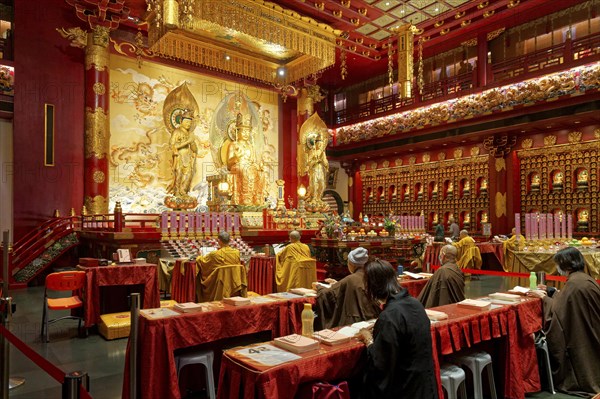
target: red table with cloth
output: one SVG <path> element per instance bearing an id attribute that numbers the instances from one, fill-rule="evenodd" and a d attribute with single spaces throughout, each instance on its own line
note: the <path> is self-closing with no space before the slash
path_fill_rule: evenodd
<path id="1" fill-rule="evenodd" d="M 448 314 L 449 320 L 431 324 L 434 362 L 440 398 L 444 398 L 439 377 L 440 359 L 444 356 L 454 354 L 481 342 L 497 340 L 504 340 L 506 350 L 497 352 L 493 360 L 494 369 L 504 377 L 504 397 L 514 399 L 525 398 L 525 392 L 540 391 L 540 384 L 534 343 L 532 333 L 541 328 L 542 318 L 541 299 L 529 298 L 519 303 L 485 311 L 462 308 L 455 304 L 434 308 Z M 322 344 L 320 350 L 306 353 L 298 360 L 271 367 L 264 366 L 251 361 L 244 356 L 236 353 L 236 348 L 225 351 L 222 360 L 217 394 L 219 399 L 293 399 L 299 384 L 314 381 L 332 381 L 349 378 L 362 372 L 363 362 L 359 361 L 364 351 L 364 345 L 354 339 L 350 343 L 330 348 Z M 497 382 L 497 387 L 503 386 Z"/>
<path id="2" fill-rule="evenodd" d="M 500 264 L 500 265 L 504 265 L 504 252 L 502 243 L 483 242 L 479 243 L 479 242 L 475 244 L 479 249 L 481 254 L 490 253 L 494 254 Z M 447 243 L 433 243 L 433 245 L 427 245 L 425 250 L 424 257 L 424 264 L 430 263 L 430 267 L 440 266 L 439 256 L 441 249 Z"/>
<path id="3" fill-rule="evenodd" d="M 266 331 L 271 331 L 273 338 L 301 331 L 300 314 L 303 308 L 304 298 L 289 300 L 281 300 L 262 304 L 243 306 L 232 306 L 224 304 L 218 309 L 204 312 L 186 313 L 165 319 L 149 319 L 143 316 L 139 317 L 137 388 L 138 398 L 180 398 L 177 372 L 174 354 L 175 350 L 239 336 Z M 126 354 L 123 390 L 123 398 L 129 398 L 129 347 Z"/>
<path id="4" fill-rule="evenodd" d="M 274 256 L 252 256 L 249 263 L 248 278 L 248 291 L 252 291 L 260 295 L 268 294 L 274 292 L 275 258 Z"/>
<path id="5" fill-rule="evenodd" d="M 195 260 L 181 259 L 177 259 L 172 273 L 171 288 L 171 299 L 179 303 L 196 302 L 196 278 L 198 269 L 197 268 Z"/>
<path id="6" fill-rule="evenodd" d="M 107 286 L 118 286 L 144 284 L 143 301 L 142 308 L 156 308 L 160 306 L 160 295 L 158 287 L 158 280 L 156 264 L 135 264 L 133 265 L 103 266 L 95 267 L 87 267 L 79 265 L 77 268 L 86 272 L 86 279 L 84 309 L 84 326 L 87 328 L 100 322 L 100 287 Z"/>
<path id="7" fill-rule="evenodd" d="M 427 277 L 422 279 L 414 280 L 403 279 L 405 280 L 400 281 L 400 285 L 406 289 L 411 296 L 417 298 L 429 280 Z"/>

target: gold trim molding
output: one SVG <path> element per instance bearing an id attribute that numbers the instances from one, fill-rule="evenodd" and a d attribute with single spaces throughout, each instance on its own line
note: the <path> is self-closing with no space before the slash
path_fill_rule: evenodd
<path id="1" fill-rule="evenodd" d="M 89 213 L 94 215 L 99 214 L 103 214 L 108 213 L 108 202 L 106 197 L 99 195 L 92 197 L 87 195 L 84 199 L 84 203 L 86 208 Z"/>

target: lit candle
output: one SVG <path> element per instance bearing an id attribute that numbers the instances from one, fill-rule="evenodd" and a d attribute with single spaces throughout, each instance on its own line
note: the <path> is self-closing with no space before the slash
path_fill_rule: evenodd
<path id="1" fill-rule="evenodd" d="M 561 223 L 561 237 L 562 239 L 566 239 L 567 237 L 566 218 L 564 214 L 563 213 L 560 217 Z"/>
<path id="2" fill-rule="evenodd" d="M 525 216 L 525 233 L 527 241 L 532 239 L 531 220 L 531 215 L 530 213 L 526 213 Z"/>
<path id="3" fill-rule="evenodd" d="M 163 211 L 161 215 L 161 228 L 162 232 L 166 232 L 168 229 L 168 216 L 166 211 Z"/>
<path id="4" fill-rule="evenodd" d="M 194 214 L 191 212 L 189 212 L 187 216 L 188 220 L 188 235 L 193 234 L 193 233 L 195 229 L 195 221 Z"/>
<path id="5" fill-rule="evenodd" d="M 217 212 L 212 212 L 211 215 L 212 215 L 211 228 L 211 234 L 213 234 L 217 232 L 218 230 L 217 226 L 218 220 L 218 216 Z"/>
<path id="6" fill-rule="evenodd" d="M 210 232 L 210 212 L 205 212 L 204 215 L 204 222 L 203 229 L 205 233 L 206 234 Z"/>
<path id="7" fill-rule="evenodd" d="M 546 238 L 546 231 L 547 233 L 546 226 L 546 218 L 544 214 L 540 214 L 539 217 L 539 237 L 541 240 L 545 240 Z"/>
<path id="8" fill-rule="evenodd" d="M 554 235 L 555 239 L 559 239 L 561 237 L 560 220 L 559 215 L 555 215 L 554 218 Z"/>
<path id="9" fill-rule="evenodd" d="M 240 220 L 239 218 L 239 214 L 235 213 L 237 214 L 234 214 L 234 222 L 233 220 L 234 226 L 234 232 L 238 232 L 239 234 L 239 224 Z"/>
<path id="10" fill-rule="evenodd" d="M 516 213 L 515 216 L 515 234 L 517 235 L 517 239 L 521 234 L 521 228 L 520 213 Z"/>
<path id="11" fill-rule="evenodd" d="M 568 239 L 572 239 L 573 223 L 573 215 L 571 214 L 570 213 L 567 217 L 567 237 Z"/>
<path id="12" fill-rule="evenodd" d="M 195 217 L 196 221 L 195 222 L 195 230 L 196 234 L 197 234 L 202 231 L 202 218 L 201 214 L 197 212 L 196 214 L 195 212 Z"/>
<path id="13" fill-rule="evenodd" d="M 171 222 L 170 225 L 170 231 L 173 235 L 176 232 L 177 228 L 177 213 L 175 212 L 171 212 L 170 215 Z"/>

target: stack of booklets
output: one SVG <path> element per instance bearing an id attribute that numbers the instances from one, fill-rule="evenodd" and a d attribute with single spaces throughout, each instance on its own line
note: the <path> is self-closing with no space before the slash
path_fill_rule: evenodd
<path id="1" fill-rule="evenodd" d="M 521 300 L 521 296 L 519 295 L 507 293 L 501 293 L 497 292 L 495 293 L 489 294 L 489 298 L 494 302 L 494 300 L 500 300 L 500 301 L 513 303 L 522 301 Z"/>
<path id="2" fill-rule="evenodd" d="M 490 308 L 491 306 L 491 302 L 482 300 L 466 299 L 462 301 L 457 303 L 458 306 L 466 308 L 481 310 L 486 310 Z"/>
<path id="3" fill-rule="evenodd" d="M 509 293 L 519 295 L 523 295 L 521 296 L 527 295 L 528 292 L 531 291 L 530 289 L 525 287 L 519 286 L 515 286 L 513 289 L 508 291 Z"/>
<path id="4" fill-rule="evenodd" d="M 173 308 L 175 310 L 184 313 L 203 311 L 204 307 L 204 305 L 197 303 L 191 302 L 187 302 L 185 303 L 179 303 L 174 305 Z"/>
<path id="5" fill-rule="evenodd" d="M 311 338 L 305 337 L 301 335 L 295 334 L 286 336 L 273 339 L 276 346 L 294 353 L 304 353 L 310 351 L 319 349 L 319 341 Z"/>
<path id="6" fill-rule="evenodd" d="M 223 303 L 235 306 L 250 305 L 252 301 L 248 298 L 246 298 L 238 296 L 233 296 L 235 297 L 223 298 L 222 301 Z"/>
<path id="7" fill-rule="evenodd" d="M 304 288 L 293 288 L 289 290 L 291 291 L 290 292 L 297 295 L 306 296 L 316 296 L 316 291 L 312 289 Z"/>
<path id="8" fill-rule="evenodd" d="M 351 337 L 348 336 L 329 329 L 324 329 L 313 334 L 314 338 L 324 344 L 333 346 L 341 344 L 350 341 Z"/>
<path id="9" fill-rule="evenodd" d="M 435 321 L 439 321 L 448 319 L 448 315 L 446 313 L 429 309 L 425 309 L 427 315 L 430 320 Z"/>

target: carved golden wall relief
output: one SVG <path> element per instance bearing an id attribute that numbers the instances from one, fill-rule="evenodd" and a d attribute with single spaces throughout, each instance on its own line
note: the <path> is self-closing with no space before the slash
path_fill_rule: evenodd
<path id="1" fill-rule="evenodd" d="M 93 86 L 93 92 L 97 95 L 104 95 L 106 91 L 105 85 L 104 84 L 100 82 L 96 82 Z"/>
<path id="2" fill-rule="evenodd" d="M 104 158 L 108 152 L 109 144 L 109 137 L 107 121 L 107 116 L 102 108 L 97 108 L 94 110 L 86 106 L 85 113 L 85 156 L 86 159 L 94 156 L 100 159 Z"/>
<path id="3" fill-rule="evenodd" d="M 504 158 L 496 158 L 495 161 L 495 168 L 497 172 L 499 172 L 503 170 L 506 170 L 506 163 Z"/>
<path id="4" fill-rule="evenodd" d="M 100 170 L 95 170 L 93 173 L 93 181 L 98 184 L 100 184 L 104 182 L 106 178 L 105 173 Z"/>
<path id="5" fill-rule="evenodd" d="M 551 135 L 544 137 L 544 145 L 547 146 L 552 146 L 556 144 L 556 136 L 552 135 Z"/>
<path id="6" fill-rule="evenodd" d="M 502 193 L 498 192 L 496 193 L 495 202 L 495 207 L 496 217 L 500 218 L 501 217 L 506 215 L 506 193 Z"/>
<path id="7" fill-rule="evenodd" d="M 527 149 L 531 148 L 533 144 L 533 140 L 531 139 L 526 139 L 522 141 L 521 145 L 522 149 Z"/>
<path id="8" fill-rule="evenodd" d="M 86 196 L 84 199 L 84 204 L 86 209 L 89 214 L 105 214 L 108 210 L 108 203 L 106 198 L 99 195 L 92 198 L 93 197 Z"/>
<path id="9" fill-rule="evenodd" d="M 94 31 L 88 34 L 87 46 L 85 48 L 85 69 L 88 70 L 93 67 L 98 71 L 104 71 L 108 68 L 109 58 L 108 42 L 109 40 L 109 31 L 105 31 L 101 30 L 101 27 L 97 27 Z"/>
<path id="10" fill-rule="evenodd" d="M 568 135 L 568 139 L 569 143 L 577 143 L 581 142 L 582 137 L 582 133 L 581 132 L 573 131 L 575 132 L 570 132 Z"/>

